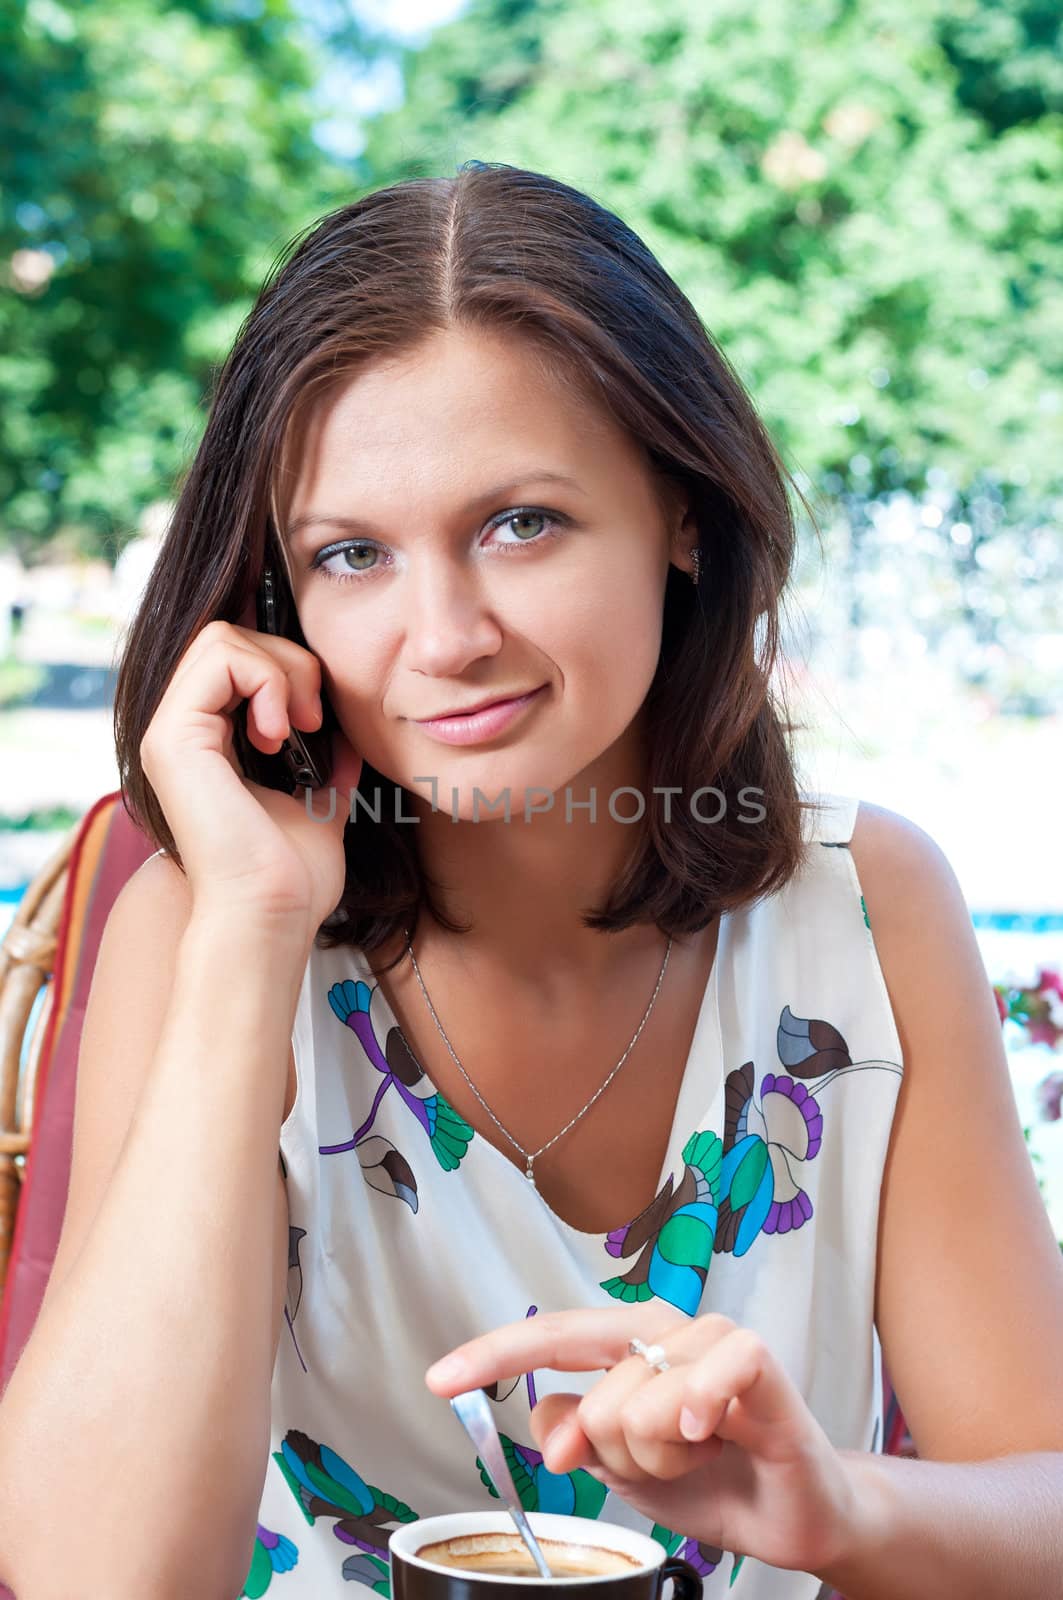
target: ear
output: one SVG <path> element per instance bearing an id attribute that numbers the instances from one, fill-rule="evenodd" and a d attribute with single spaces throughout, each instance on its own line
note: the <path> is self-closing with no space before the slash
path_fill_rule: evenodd
<path id="1" fill-rule="evenodd" d="M 699 543 L 699 533 L 696 518 L 692 508 L 689 492 L 678 485 L 667 485 L 666 490 L 669 533 L 669 560 L 685 573 L 693 576 L 693 553 Z"/>

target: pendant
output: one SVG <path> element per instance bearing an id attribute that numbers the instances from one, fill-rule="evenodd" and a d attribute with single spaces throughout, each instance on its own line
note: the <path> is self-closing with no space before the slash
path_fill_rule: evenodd
<path id="1" fill-rule="evenodd" d="M 536 1187 L 533 1170 L 533 1158 L 528 1158 L 527 1163 L 525 1176 L 527 1181 L 531 1184 L 533 1188 Z"/>

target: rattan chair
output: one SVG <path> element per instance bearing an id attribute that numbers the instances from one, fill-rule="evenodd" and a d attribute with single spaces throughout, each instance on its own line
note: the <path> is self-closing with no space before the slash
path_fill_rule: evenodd
<path id="1" fill-rule="evenodd" d="M 109 912 L 124 883 L 155 848 L 152 842 L 130 818 L 116 790 L 95 803 L 30 882 L 0 946 L 0 1392 L 34 1325 L 55 1255 L 65 1208 L 72 1138 L 76 1072 L 82 1025 L 99 944 Z"/>
<path id="2" fill-rule="evenodd" d="M 68 879 L 68 867 L 80 824 L 69 832 L 29 884 L 0 946 L 0 1296 L 2 1300 L 33 1121 L 34 1097 L 42 1051 L 52 1015 L 53 983 L 59 928 Z M 32 1032 L 26 1036 L 36 1007 Z"/>

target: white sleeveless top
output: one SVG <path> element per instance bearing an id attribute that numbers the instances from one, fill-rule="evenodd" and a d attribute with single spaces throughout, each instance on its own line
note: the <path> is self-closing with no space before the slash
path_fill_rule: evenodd
<path id="1" fill-rule="evenodd" d="M 543 1311 L 661 1298 L 691 1315 L 713 1310 L 761 1332 L 837 1448 L 878 1451 L 882 1440 L 881 1357 L 873 1321 L 880 1186 L 902 1071 L 901 1048 L 849 848 L 858 800 L 821 795 L 825 810 L 805 819 L 806 864 L 780 893 L 721 919 L 717 951 L 694 1033 L 655 1202 L 639 1217 L 607 1234 L 582 1233 L 557 1217 L 511 1161 L 471 1129 L 422 1075 L 360 950 L 312 948 L 292 1031 L 298 1093 L 279 1135 L 291 1215 L 288 1296 L 272 1382 L 271 1443 L 255 1549 L 243 1596 L 276 1600 L 322 1600 L 367 1589 L 388 1598 L 387 1542 L 391 1529 L 412 1518 L 495 1505 L 460 1424 L 422 1382 L 430 1362 L 481 1331 Z M 656 1528 L 584 1472 L 551 1475 L 530 1440 L 529 1409 L 547 1391 L 583 1392 L 600 1375 L 539 1371 L 496 1396 L 496 1416 L 524 1508 L 603 1518 L 647 1531 L 701 1568 L 708 1600 L 736 1589 L 739 1600 L 816 1600 L 819 1581 L 687 1539 L 685 1529 Z"/>

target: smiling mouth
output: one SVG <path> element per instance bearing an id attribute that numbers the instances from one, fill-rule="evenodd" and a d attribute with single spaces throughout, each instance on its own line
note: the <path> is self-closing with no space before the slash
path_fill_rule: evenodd
<path id="1" fill-rule="evenodd" d="M 501 705 L 508 704 L 516 700 L 529 698 L 545 685 L 541 685 L 534 689 L 494 698 L 470 707 L 458 708 L 436 714 L 432 716 L 415 720 L 419 723 L 437 722 L 474 716 Z"/>

